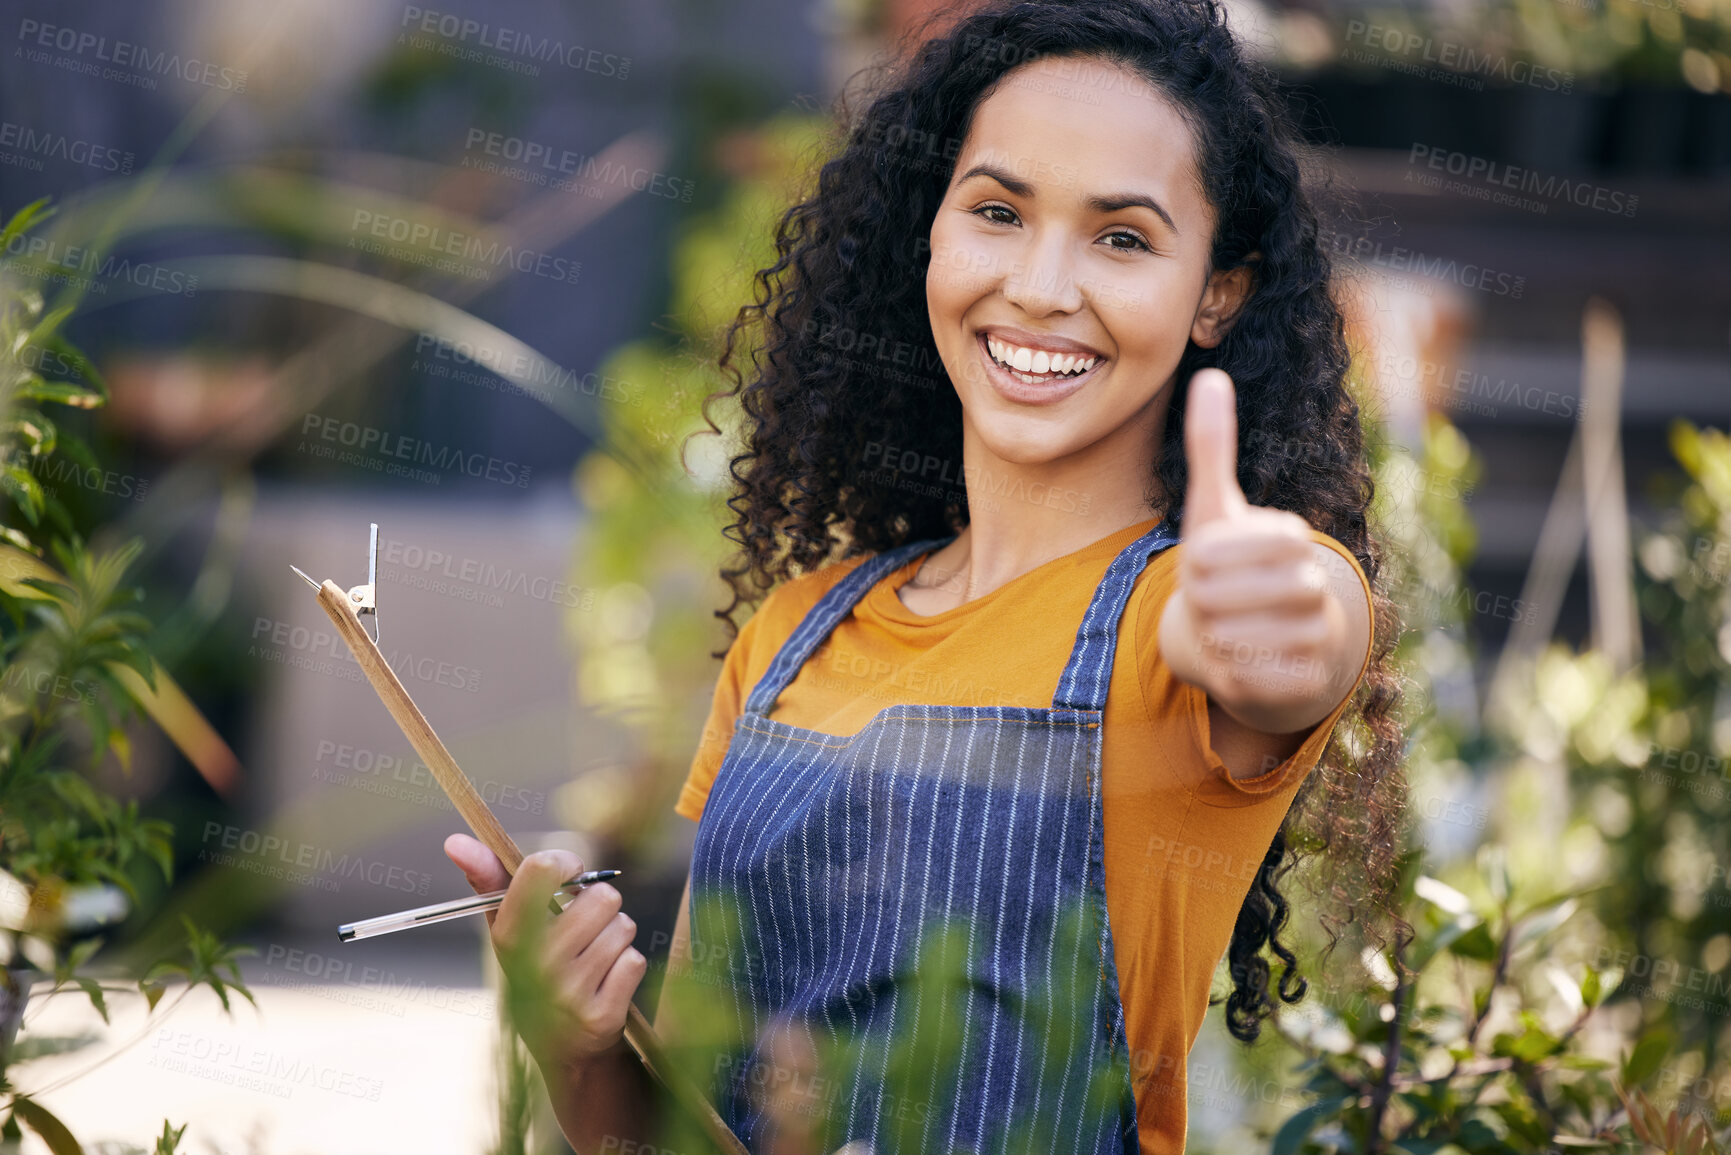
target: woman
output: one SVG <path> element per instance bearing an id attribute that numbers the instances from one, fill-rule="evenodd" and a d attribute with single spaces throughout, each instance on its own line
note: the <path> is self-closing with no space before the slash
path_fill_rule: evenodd
<path id="1" fill-rule="evenodd" d="M 746 451 L 735 459 L 733 609 L 774 585 L 726 653 L 709 724 L 676 810 L 700 823 L 673 953 L 710 960 L 739 1032 L 709 1091 L 754 1151 L 789 1133 L 762 1094 L 761 1063 L 791 1061 L 826 1073 L 815 1134 L 890 1151 L 1037 1149 L 1182 1152 L 1187 1062 L 1222 955 L 1230 962 L 1229 1029 L 1248 1042 L 1272 1008 L 1265 945 L 1284 962 L 1280 997 L 1302 997 L 1295 956 L 1280 941 L 1289 835 L 1303 819 L 1360 881 L 1343 905 L 1385 916 L 1399 788 L 1387 607 L 1365 518 L 1371 492 L 1329 271 L 1272 80 L 1242 57 L 1214 0 L 991 3 L 924 44 L 869 107 L 778 232 L 778 259 L 731 330 L 724 359 L 746 417 Z M 646 968 L 616 891 L 591 888 L 546 928 L 537 971 L 558 993 L 536 1051 L 562 1124 L 580 1151 L 643 1134 L 644 1084 L 619 1043 L 625 1009 Z M 546 896 L 581 864 L 561 854 L 524 864 L 492 929 L 501 953 L 541 930 Z M 947 1079 L 907 1080 L 883 1042 L 946 1040 Z M 496 860 L 473 840 L 454 835 L 446 849 L 479 890 L 506 884 Z M 1356 759 L 1329 738 L 1350 708 Z M 939 927 L 956 933 L 948 955 L 919 954 Z M 757 336 L 745 373 L 734 366 L 737 338 Z"/>

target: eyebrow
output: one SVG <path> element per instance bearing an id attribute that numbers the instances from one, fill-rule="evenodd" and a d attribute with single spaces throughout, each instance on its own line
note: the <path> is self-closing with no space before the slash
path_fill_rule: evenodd
<path id="1" fill-rule="evenodd" d="M 1094 194 L 1085 201 L 1088 209 L 1101 214 L 1110 214 L 1132 207 L 1146 208 L 1158 215 L 1175 235 L 1181 233 L 1170 215 L 1153 197 L 1138 193 Z M 995 165 L 984 163 L 973 166 L 962 175 L 958 184 L 977 176 L 985 176 L 997 182 L 1014 195 L 1025 198 L 1032 198 L 1034 191 L 1032 184 Z"/>

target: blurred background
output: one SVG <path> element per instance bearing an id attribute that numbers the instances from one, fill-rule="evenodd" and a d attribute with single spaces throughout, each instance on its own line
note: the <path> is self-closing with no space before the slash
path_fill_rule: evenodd
<path id="1" fill-rule="evenodd" d="M 500 1036 L 479 919 L 343 946 L 336 924 L 465 893 L 440 844 L 462 825 L 289 564 L 346 588 L 366 581 L 369 524 L 378 523 L 379 645 L 441 737 L 523 848 L 567 844 L 594 866 L 620 866 L 644 953 L 663 958 L 694 828 L 671 813 L 718 675 L 725 445 L 701 430 L 719 334 L 770 257 L 769 228 L 833 142 L 832 101 L 939 6 L 919 0 L 635 0 L 631 3 L 0 0 L 0 188 L 10 422 L 4 432 L 7 759 L 0 794 L 8 982 L 4 1143 L 25 1151 L 325 1152 L 566 1150 L 525 1092 L 521 1054 Z M 1412 861 L 1405 889 L 1426 978 L 1414 988 L 1351 956 L 1253 1049 L 1232 1042 L 1214 1013 L 1190 1057 L 1190 1150 L 1632 1151 L 1668 1117 L 1731 1124 L 1731 624 L 1731 0 L 1431 0 L 1383 5 L 1233 0 L 1232 21 L 1282 79 L 1335 193 L 1326 218 L 1356 349 L 1354 384 L 1374 430 L 1391 591 L 1407 610 Z"/>

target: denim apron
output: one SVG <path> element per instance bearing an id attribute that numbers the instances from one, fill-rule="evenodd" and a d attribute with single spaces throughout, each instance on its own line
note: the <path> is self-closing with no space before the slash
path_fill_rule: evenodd
<path id="1" fill-rule="evenodd" d="M 826 593 L 793 631 L 747 699 L 700 819 L 692 859 L 692 957 L 713 962 L 712 985 L 737 1023 L 731 1055 L 716 1060 L 710 1097 L 741 1139 L 754 1149 L 768 1138 L 764 1106 L 751 1090 L 769 1027 L 802 1032 L 816 1052 L 827 1041 L 855 1058 L 811 1081 L 825 1124 L 826 1150 L 861 1139 L 879 1155 L 1046 1150 L 1104 1155 L 1139 1150 L 1128 1051 L 1104 892 L 1101 723 L 1122 613 L 1148 558 L 1179 540 L 1165 522 L 1125 547 L 1111 563 L 1090 601 L 1050 707 L 889 705 L 853 736 L 837 736 L 772 720 L 774 702 L 814 650 L 877 581 L 953 537 L 914 542 L 865 560 Z M 947 953 L 915 953 L 936 940 L 952 944 Z M 941 941 L 926 936 L 940 925 L 956 932 Z"/>

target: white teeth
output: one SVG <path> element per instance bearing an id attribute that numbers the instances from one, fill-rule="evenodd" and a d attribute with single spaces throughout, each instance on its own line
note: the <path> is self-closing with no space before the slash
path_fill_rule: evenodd
<path id="1" fill-rule="evenodd" d="M 1078 375 L 1091 369 L 1097 361 L 1098 357 L 1083 357 L 1079 355 L 1057 354 L 1015 346 L 988 336 L 987 343 L 989 354 L 1003 366 L 1014 371 L 1017 377 L 1031 384 L 1036 384 L 1049 375 Z"/>

